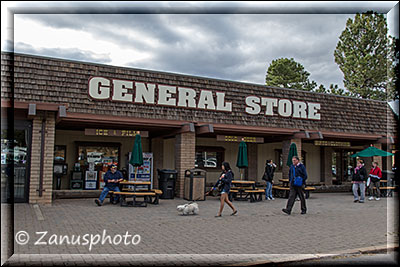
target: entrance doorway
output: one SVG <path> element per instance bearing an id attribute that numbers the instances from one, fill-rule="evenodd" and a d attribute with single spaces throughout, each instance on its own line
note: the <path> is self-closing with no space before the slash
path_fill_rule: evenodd
<path id="1" fill-rule="evenodd" d="M 29 190 L 30 145 L 31 141 L 31 122 L 23 122 L 15 121 L 13 140 L 7 140 L 7 127 L 3 128 L 1 133 L 2 137 L 1 150 L 2 150 L 1 155 L 2 184 L 5 183 L 5 198 L 1 200 L 9 203 L 13 202 L 15 203 L 28 202 Z M 9 184 L 11 180 L 9 176 L 11 172 L 7 171 L 10 167 L 14 167 L 14 200 L 10 199 Z M 11 150 L 13 146 L 14 150 Z"/>
<path id="2" fill-rule="evenodd" d="M 360 150 L 339 149 L 334 151 L 332 155 L 332 172 L 335 178 L 333 182 L 335 184 L 339 184 L 339 185 L 345 182 L 351 182 L 352 180 L 353 173 L 356 166 L 356 158 L 353 158 L 350 156 L 358 152 Z"/>

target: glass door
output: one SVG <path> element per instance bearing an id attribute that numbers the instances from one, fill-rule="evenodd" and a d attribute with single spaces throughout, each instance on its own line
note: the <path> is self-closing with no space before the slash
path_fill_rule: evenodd
<path id="1" fill-rule="evenodd" d="M 1 133 L 2 137 L 1 150 L 1 154 L 2 188 L 4 184 L 5 194 L 1 201 L 11 202 L 10 197 L 9 184 L 11 181 L 9 168 L 14 168 L 14 202 L 28 202 L 29 186 L 29 177 L 30 155 L 30 122 L 15 122 L 13 141 L 7 139 L 7 129 L 3 128 Z"/>

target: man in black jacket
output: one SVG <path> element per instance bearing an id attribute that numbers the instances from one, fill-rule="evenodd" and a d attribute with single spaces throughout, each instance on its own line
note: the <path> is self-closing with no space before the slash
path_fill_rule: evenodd
<path id="1" fill-rule="evenodd" d="M 264 174 L 262 179 L 266 181 L 266 189 L 265 194 L 266 192 L 265 199 L 268 200 L 274 200 L 273 196 L 272 195 L 272 191 L 273 179 L 276 166 L 273 162 L 272 160 L 267 160 Z"/>
<path id="2" fill-rule="evenodd" d="M 295 201 L 296 195 L 298 195 L 300 199 L 301 203 L 301 214 L 306 214 L 307 209 L 306 206 L 306 202 L 303 190 L 307 178 L 307 174 L 305 166 L 301 163 L 299 157 L 295 156 L 292 159 L 292 163 L 294 163 L 290 166 L 289 175 L 289 179 L 290 191 L 286 209 L 282 209 L 283 212 L 289 215 L 291 214 L 291 211 Z M 294 181 L 296 177 L 300 177 L 302 180 L 301 186 L 295 186 Z"/>
<path id="3" fill-rule="evenodd" d="M 364 166 L 364 164 L 363 160 L 358 160 L 357 162 L 357 166 L 354 170 L 354 173 L 352 181 L 353 185 L 352 187 L 354 198 L 354 202 L 364 203 L 365 197 L 365 185 L 367 177 L 367 172 Z M 358 194 L 358 187 L 360 190 L 360 197 Z"/>

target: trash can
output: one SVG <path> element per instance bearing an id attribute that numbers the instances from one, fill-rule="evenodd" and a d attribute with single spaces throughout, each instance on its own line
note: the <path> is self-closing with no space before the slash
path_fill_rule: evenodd
<path id="1" fill-rule="evenodd" d="M 171 170 L 163 169 L 162 170 L 158 170 L 159 189 L 163 191 L 160 197 L 162 199 L 174 199 L 175 191 L 175 184 L 177 177 L 177 173 L 179 173 L 175 170 Z"/>
<path id="2" fill-rule="evenodd" d="M 205 200 L 206 184 L 206 171 L 201 169 L 191 169 L 185 171 L 184 186 L 184 199 L 187 200 L 192 201 Z"/>

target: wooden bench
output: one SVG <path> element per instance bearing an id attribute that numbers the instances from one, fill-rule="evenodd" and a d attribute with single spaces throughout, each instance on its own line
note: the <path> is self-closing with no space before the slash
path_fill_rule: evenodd
<path id="1" fill-rule="evenodd" d="M 276 185 L 273 185 L 272 189 L 275 197 L 287 198 L 289 193 L 290 189 L 289 187 L 285 187 Z"/>
<path id="2" fill-rule="evenodd" d="M 142 192 L 138 191 L 140 192 L 114 192 L 113 195 L 119 195 L 121 199 L 120 200 L 120 205 L 123 206 L 133 206 L 146 207 L 148 202 L 151 202 L 151 198 L 149 201 L 149 197 L 156 197 L 157 194 L 154 192 Z M 132 197 L 133 199 L 132 203 L 127 202 L 126 198 L 129 198 L 127 197 Z M 144 199 L 144 201 L 136 201 L 137 196 L 138 197 L 143 197 Z"/>
<path id="3" fill-rule="evenodd" d="M 310 195 L 310 191 L 313 191 L 317 189 L 314 187 L 308 186 L 304 188 L 305 192 L 305 196 L 307 200 L 308 199 Z"/>
<path id="4" fill-rule="evenodd" d="M 277 186 L 274 185 L 272 189 L 275 190 L 275 194 L 274 195 L 278 197 L 288 198 L 289 193 L 290 189 L 289 187 Z M 314 191 L 316 188 L 314 187 L 308 186 L 304 188 L 305 194 L 305 198 L 308 199 L 310 195 L 310 191 Z"/>
<path id="5" fill-rule="evenodd" d="M 236 194 L 240 191 L 237 189 L 232 189 L 232 186 L 228 196 L 229 201 L 232 201 L 235 196 L 236 198 Z"/>
<path id="6" fill-rule="evenodd" d="M 245 190 L 244 192 L 248 194 L 249 194 L 250 198 L 250 202 L 258 202 L 262 201 L 262 198 L 265 193 L 266 192 L 262 189 L 253 189 L 251 190 Z"/>
<path id="7" fill-rule="evenodd" d="M 149 196 L 147 200 L 148 200 L 148 203 L 153 204 L 159 204 L 159 200 L 161 195 L 162 195 L 162 190 L 158 189 L 151 189 L 150 191 L 144 190 L 138 190 L 134 191 L 134 190 L 129 188 L 125 188 L 124 187 L 123 192 L 135 192 L 139 193 L 148 192 L 152 192 L 156 194 L 154 197 L 154 200 L 152 200 L 152 196 L 150 194 Z"/>
<path id="8" fill-rule="evenodd" d="M 381 191 L 381 197 L 390 197 L 388 196 L 392 197 L 393 195 L 393 190 L 394 190 L 397 188 L 393 186 L 382 186 L 384 187 L 379 187 L 379 188 Z M 376 187 L 373 187 L 374 190 L 376 190 Z M 369 194 L 369 190 L 367 190 L 368 195 Z"/>

